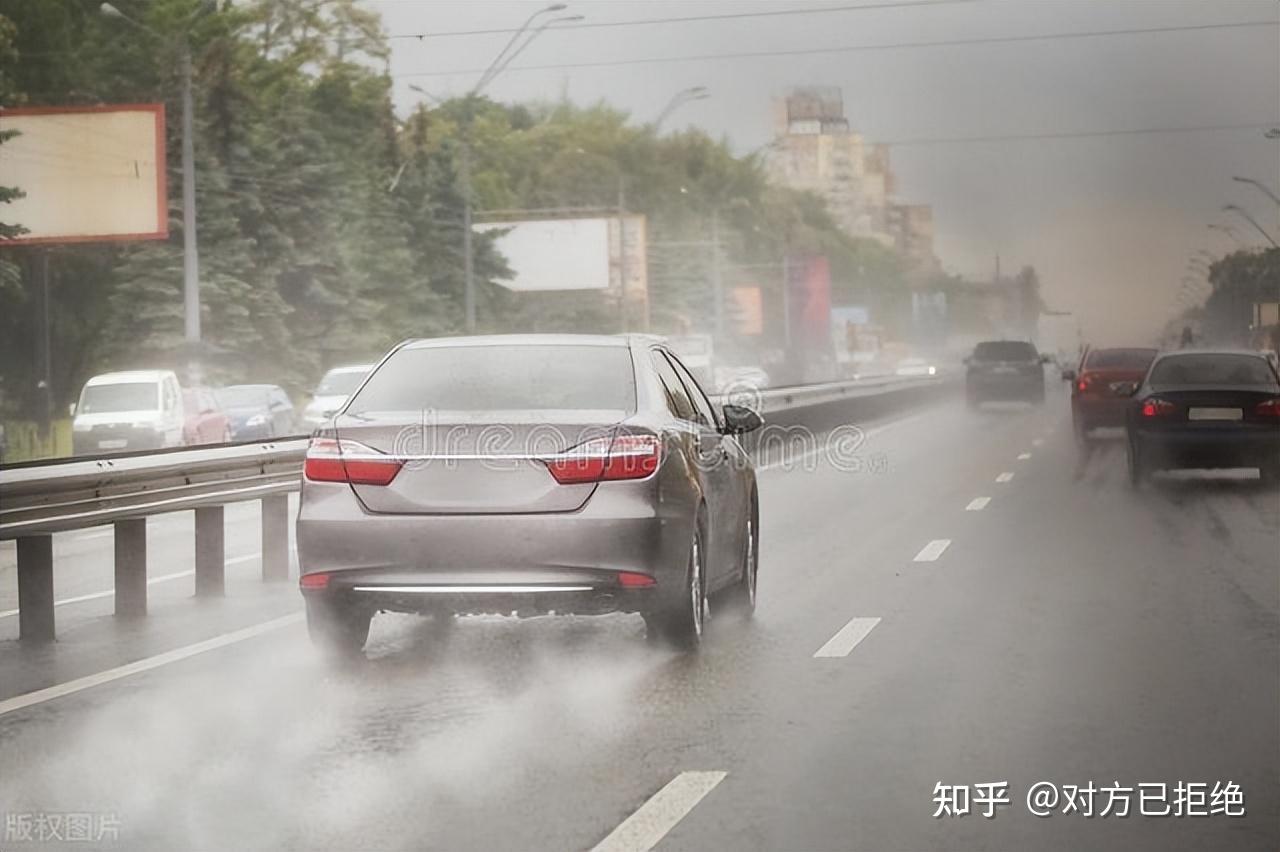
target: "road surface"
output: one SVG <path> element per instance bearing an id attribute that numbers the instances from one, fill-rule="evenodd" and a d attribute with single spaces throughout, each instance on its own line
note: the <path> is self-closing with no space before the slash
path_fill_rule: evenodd
<path id="1" fill-rule="evenodd" d="M 257 529 L 251 506 L 228 512 L 228 598 L 197 602 L 186 575 L 153 584 L 151 616 L 118 623 L 105 596 L 59 606 L 58 645 L 35 651 L 15 643 L 16 617 L 0 619 L 0 807 L 18 827 L 50 815 L 89 814 L 107 849 L 660 849 L 664 850 L 1277 849 L 1280 837 L 1280 495 L 1245 475 L 1166 477 L 1136 494 L 1126 484 L 1123 453 L 1113 440 L 1082 456 L 1072 442 L 1064 397 L 1053 394 L 1044 410 L 1010 406 L 971 412 L 956 400 L 867 427 L 855 463 L 816 451 L 761 470 L 761 602 L 753 623 L 713 609 L 706 648 L 691 658 L 646 643 L 638 617 L 431 620 L 388 615 L 375 618 L 366 664 L 343 672 L 324 667 L 307 643 L 295 589 L 256 580 Z M 1177 782 L 1200 784 L 1241 791 L 1246 816 L 1141 816 L 1137 789 L 1128 816 L 1086 817 L 1060 799 L 1049 817 L 1032 816 L 1025 799 L 1036 782 L 1097 787 L 1093 810 L 1103 811 L 1103 787 L 1165 784 L 1168 806 L 1198 811 L 1197 800 L 1175 806 Z M 59 536 L 58 597 L 77 597 L 109 589 L 109 537 Z M 154 522 L 151 576 L 190 571 L 190 538 L 177 518 Z M 935 816 L 950 786 L 1005 782 L 1010 804 L 978 805 L 966 816 Z M 12 550 L 0 551 L 0 611 L 12 608 Z M 1158 788 L 1148 786 L 1147 810 L 1162 810 Z"/>

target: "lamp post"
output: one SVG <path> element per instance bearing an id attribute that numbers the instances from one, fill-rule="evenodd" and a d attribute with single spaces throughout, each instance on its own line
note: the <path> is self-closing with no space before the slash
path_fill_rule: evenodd
<path id="1" fill-rule="evenodd" d="M 547 28 L 557 23 L 581 20 L 583 16 L 567 16 L 548 21 L 533 32 L 523 43 L 517 44 L 536 19 L 543 15 L 565 9 L 566 4 L 556 3 L 536 11 L 528 17 L 503 48 L 494 58 L 473 87 L 465 96 L 461 140 L 459 171 L 460 190 L 463 197 L 464 315 L 465 333 L 474 334 L 476 330 L 476 289 L 474 277 L 474 252 L 472 228 L 473 206 L 471 179 L 471 153 L 470 132 L 475 98 L 522 52 Z"/>
<path id="2" fill-rule="evenodd" d="M 1244 245 L 1244 243 L 1240 238 L 1236 231 L 1230 225 L 1211 223 L 1207 225 L 1208 229 L 1218 231 L 1227 235 L 1239 245 Z"/>
<path id="3" fill-rule="evenodd" d="M 1270 243 L 1272 247 L 1280 247 L 1267 231 L 1258 224 L 1247 211 L 1234 204 L 1223 205 L 1222 211 L 1226 211 L 1234 212 L 1250 223 Z"/>
<path id="4" fill-rule="evenodd" d="M 183 261 L 184 337 L 189 350 L 188 379 L 195 383 L 201 379 L 198 352 L 201 342 L 200 288 L 195 195 L 194 134 L 194 114 L 191 53 L 186 31 L 175 42 L 179 55 L 182 111 L 181 128 L 181 149 L 183 188 Z M 109 2 L 103 2 L 98 9 L 103 16 L 122 20 L 163 42 L 171 41 L 159 32 L 126 15 Z M 203 13 L 210 9 L 203 4 L 188 22 L 188 27 Z"/>
<path id="5" fill-rule="evenodd" d="M 710 93 L 706 87 L 700 85 L 681 90 L 673 95 L 652 123 L 653 131 L 657 133 L 666 119 L 678 108 L 688 102 L 710 98 Z"/>

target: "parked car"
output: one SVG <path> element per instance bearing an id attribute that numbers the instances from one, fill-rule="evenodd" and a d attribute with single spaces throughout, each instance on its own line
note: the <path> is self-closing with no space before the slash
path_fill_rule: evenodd
<path id="1" fill-rule="evenodd" d="M 1129 385 L 1132 399 L 1127 411 L 1127 460 L 1131 483 L 1138 487 L 1154 470 L 1183 468 L 1258 468 L 1263 479 L 1272 483 L 1280 482 L 1280 377 L 1262 353 L 1247 351 L 1182 351 L 1158 355 L 1142 382 Z"/>
<path id="2" fill-rule="evenodd" d="M 329 370 L 322 378 L 304 409 L 301 417 L 303 429 L 311 431 L 327 422 L 343 405 L 372 369 L 374 364 L 361 364 L 338 367 Z"/>
<path id="3" fill-rule="evenodd" d="M 299 429 L 293 406 L 286 392 L 278 386 L 266 384 L 246 384 L 229 386 L 216 390 L 215 397 L 230 419 L 232 440 L 251 440 L 298 434 Z"/>
<path id="4" fill-rule="evenodd" d="M 183 402 L 185 414 L 183 433 L 185 443 L 189 445 L 198 445 L 229 442 L 231 438 L 230 417 L 222 410 L 210 388 L 200 386 L 183 389 Z"/>
<path id="5" fill-rule="evenodd" d="M 722 592 L 749 613 L 755 604 L 759 524 L 754 468 L 736 437 L 763 422 L 753 410 L 731 405 L 714 407 L 690 373 L 660 340 L 645 336 L 509 335 L 407 341 L 396 347 L 334 419 L 312 439 L 304 467 L 297 535 L 309 630 L 314 640 L 329 651 L 349 654 L 362 648 L 375 612 L 523 614 L 633 612 L 642 614 L 651 633 L 692 649 L 701 642 L 708 594 Z"/>
<path id="6" fill-rule="evenodd" d="M 175 373 L 165 370 L 144 370 L 111 373 L 95 376 L 87 381 L 76 403 L 72 407 L 73 450 L 76 455 L 155 449 L 182 445 L 184 436 L 184 409 L 181 390 Z"/>
<path id="7" fill-rule="evenodd" d="M 1045 393 L 1044 364 L 1050 359 L 1038 353 L 1034 345 L 1028 342 L 1013 340 L 998 340 L 979 342 L 970 356 L 966 360 L 966 399 L 971 408 L 989 401 L 1023 401 L 1039 404 L 1044 403 Z"/>
<path id="8" fill-rule="evenodd" d="M 1155 348 L 1089 348 L 1082 357 L 1078 368 L 1063 370 L 1063 377 L 1072 383 L 1071 399 L 1073 430 L 1078 442 L 1084 444 L 1089 441 L 1091 431 L 1096 428 L 1123 427 L 1131 398 L 1125 391 L 1143 378 L 1158 352 Z"/>

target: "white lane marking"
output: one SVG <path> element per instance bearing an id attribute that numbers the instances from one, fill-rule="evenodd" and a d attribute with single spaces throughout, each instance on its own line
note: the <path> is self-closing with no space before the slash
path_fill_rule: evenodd
<path id="1" fill-rule="evenodd" d="M 305 618 L 303 613 L 297 612 L 290 615 L 214 637 L 210 639 L 117 667 L 42 689 L 0 701 L 0 716 L 25 708 L 166 665 L 252 638 L 301 622 Z"/>
<path id="2" fill-rule="evenodd" d="M 756 467 L 757 472 L 770 470 L 802 464 L 812 458 L 826 453 L 828 448 L 825 444 L 809 450 L 799 455 L 789 459 L 785 458 Z M 891 429 L 925 417 L 929 414 L 925 412 L 893 420 L 868 429 L 862 430 L 863 444 L 871 437 Z"/>
<path id="3" fill-rule="evenodd" d="M 114 589 L 72 597 L 55 601 L 54 607 L 110 597 L 114 595 Z M 195 575 L 193 569 L 159 576 L 147 579 L 147 585 L 170 581 Z M 226 560 L 225 564 L 229 566 L 262 558 L 260 552 L 231 558 Z M 0 611 L 0 618 L 12 617 L 19 613 L 18 609 Z"/>
<path id="4" fill-rule="evenodd" d="M 929 562 L 936 561 L 948 547 L 951 543 L 951 539 L 940 539 L 933 540 L 926 544 L 915 557 L 913 561 L 918 562 Z"/>
<path id="5" fill-rule="evenodd" d="M 1014 478 L 1014 473 L 1010 472 L 1002 472 L 997 476 L 995 481 L 998 483 L 1006 483 L 1010 481 Z"/>
<path id="6" fill-rule="evenodd" d="M 813 654 L 814 658 L 822 658 L 845 657 L 862 641 L 881 620 L 879 617 L 854 617 L 818 650 Z"/>
<path id="7" fill-rule="evenodd" d="M 593 847 L 592 852 L 646 852 L 652 849 L 709 793 L 726 777 L 727 771 L 685 771 L 678 775 L 634 812 L 597 845 Z"/>
<path id="8" fill-rule="evenodd" d="M 1039 447 L 1043 445 L 1044 441 L 1042 438 L 1037 438 L 1032 441 L 1033 446 Z"/>
<path id="9" fill-rule="evenodd" d="M 973 499 L 966 507 L 966 511 L 980 511 L 986 507 L 990 501 L 991 498 L 986 496 Z"/>
<path id="10" fill-rule="evenodd" d="M 111 597 L 115 594 L 114 589 L 82 595 L 55 601 L 54 607 Z M 147 585 L 151 585 L 191 576 L 195 573 L 191 570 L 153 577 L 147 580 Z M 0 612 L 0 618 L 10 617 L 18 615 L 19 609 L 14 609 Z"/>
<path id="11" fill-rule="evenodd" d="M 1030 459 L 1032 457 L 1031 453 L 1024 452 L 1017 456 L 1017 460 L 1021 461 Z"/>

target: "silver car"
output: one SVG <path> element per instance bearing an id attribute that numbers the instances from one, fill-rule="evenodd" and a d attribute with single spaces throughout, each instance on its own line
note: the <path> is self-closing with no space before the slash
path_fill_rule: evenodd
<path id="1" fill-rule="evenodd" d="M 690 649 L 701 643 L 708 595 L 719 592 L 749 613 L 755 606 L 759 525 L 755 469 L 736 436 L 760 427 L 761 416 L 746 407 L 714 405 L 662 340 L 646 336 L 514 335 L 406 341 L 387 354 L 332 420 L 315 434 L 307 455 L 296 533 L 309 628 L 315 642 L 331 652 L 354 653 L 362 648 L 375 612 L 394 611 L 441 615 L 635 612 L 643 615 L 650 633 Z"/>

